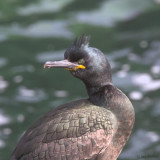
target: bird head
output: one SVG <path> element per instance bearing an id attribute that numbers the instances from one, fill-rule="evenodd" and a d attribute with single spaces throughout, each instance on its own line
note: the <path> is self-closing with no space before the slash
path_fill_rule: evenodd
<path id="1" fill-rule="evenodd" d="M 64 68 L 70 71 L 72 75 L 82 80 L 87 86 L 96 87 L 102 86 L 106 84 L 104 83 L 111 82 L 112 82 L 111 74 L 111 70 L 110 65 L 104 54 L 98 49 L 90 47 L 89 46 L 89 38 L 86 36 L 82 35 L 79 39 L 76 38 L 72 45 L 65 51 L 64 56 L 64 60 L 58 61 L 49 61 L 44 64 L 44 67 L 50 68 L 53 67 Z"/>

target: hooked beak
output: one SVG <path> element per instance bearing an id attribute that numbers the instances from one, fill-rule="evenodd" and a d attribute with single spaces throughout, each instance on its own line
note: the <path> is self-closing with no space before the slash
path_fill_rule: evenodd
<path id="1" fill-rule="evenodd" d="M 44 64 L 44 68 L 49 68 L 53 67 L 60 68 L 66 68 L 64 69 L 75 71 L 79 69 L 83 69 L 87 68 L 83 65 L 79 65 L 79 64 L 75 62 L 71 62 L 67 60 L 63 60 L 59 61 L 55 61 L 51 62 L 53 61 L 48 61 Z"/>

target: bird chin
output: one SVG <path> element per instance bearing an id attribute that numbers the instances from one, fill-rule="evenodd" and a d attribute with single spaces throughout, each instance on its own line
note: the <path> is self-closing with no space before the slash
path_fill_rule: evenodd
<path id="1" fill-rule="evenodd" d="M 71 71 L 71 73 L 74 77 L 79 78 L 80 78 L 80 71 L 78 70 L 74 71 Z"/>
<path id="2" fill-rule="evenodd" d="M 71 71 L 71 73 L 73 76 L 77 76 L 78 71 Z"/>

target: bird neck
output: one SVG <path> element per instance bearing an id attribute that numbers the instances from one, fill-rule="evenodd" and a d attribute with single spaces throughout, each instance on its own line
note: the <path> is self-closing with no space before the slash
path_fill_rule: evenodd
<path id="1" fill-rule="evenodd" d="M 104 106 L 102 105 L 106 103 L 105 92 L 105 87 L 108 86 L 113 85 L 112 81 L 108 81 L 110 82 L 107 82 L 103 84 L 95 86 L 92 86 L 86 85 L 87 92 L 89 97 L 89 100 L 94 104 L 100 106 Z"/>

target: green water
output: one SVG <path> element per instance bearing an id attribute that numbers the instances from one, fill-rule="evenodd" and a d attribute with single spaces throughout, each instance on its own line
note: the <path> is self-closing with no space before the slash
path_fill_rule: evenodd
<path id="1" fill-rule="evenodd" d="M 29 0 L 1 0 L 0 3 L 0 160 L 8 160 L 18 140 L 22 134 L 33 121 L 52 108 L 69 101 L 85 97 L 87 96 L 84 85 L 79 80 L 72 77 L 68 71 L 60 69 L 43 69 L 43 65 L 46 60 L 56 60 L 63 59 L 63 54 L 65 50 L 72 42 L 75 37 L 84 34 L 91 36 L 90 45 L 102 50 L 110 61 L 112 67 L 114 84 L 129 96 L 134 106 L 136 114 L 136 120 L 133 132 L 119 159 L 128 160 L 144 160 L 142 159 L 156 160 L 160 160 L 160 101 L 159 97 L 160 93 L 160 20 L 160 1 L 158 0 L 99 0 L 37 0 L 33 1 Z"/>

